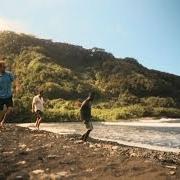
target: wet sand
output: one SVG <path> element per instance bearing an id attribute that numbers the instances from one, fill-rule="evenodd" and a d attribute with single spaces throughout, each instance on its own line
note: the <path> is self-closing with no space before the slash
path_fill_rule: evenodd
<path id="1" fill-rule="evenodd" d="M 154 179 L 160 180 L 167 179 L 180 179 L 180 155 L 176 153 L 164 152 L 149 150 L 141 148 L 130 147 L 108 142 L 91 139 L 86 143 L 79 141 L 79 135 L 61 135 L 44 131 L 38 131 L 12 125 L 7 125 L 5 129 L 0 129 L 0 179 L 53 179 L 67 179 L 71 180 L 84 179 L 100 179 L 104 180 L 123 179 L 121 180 L 131 179 L 135 180 Z"/>

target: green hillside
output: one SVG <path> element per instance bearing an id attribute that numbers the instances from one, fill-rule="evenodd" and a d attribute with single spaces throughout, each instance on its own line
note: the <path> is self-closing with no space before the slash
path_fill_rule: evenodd
<path id="1" fill-rule="evenodd" d="M 93 110 L 94 119 L 107 120 L 114 120 L 124 118 L 133 118 L 147 116 L 153 116 L 157 117 L 161 116 L 176 117 L 180 117 L 180 87 L 180 77 L 175 75 L 170 74 L 148 69 L 139 64 L 137 60 L 132 58 L 116 58 L 110 53 L 98 48 L 86 49 L 82 47 L 64 43 L 54 42 L 50 40 L 41 39 L 25 34 L 18 34 L 11 32 L 0 32 L 0 55 L 2 56 L 16 76 L 16 80 L 14 86 L 14 97 L 16 106 L 15 111 L 18 118 L 23 117 L 23 120 L 29 120 L 30 110 L 32 98 L 39 88 L 44 89 L 46 100 L 46 121 L 78 120 L 79 103 L 87 96 L 89 91 L 96 91 L 97 97 Z"/>

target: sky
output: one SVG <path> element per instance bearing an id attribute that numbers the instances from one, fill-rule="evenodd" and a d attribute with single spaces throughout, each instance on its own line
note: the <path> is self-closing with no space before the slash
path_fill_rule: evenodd
<path id="1" fill-rule="evenodd" d="M 127 57 L 132 57 L 138 60 L 143 65 L 151 69 L 154 69 L 180 75 L 180 0 L 0 0 L 0 30 L 11 30 L 17 32 L 21 32 L 34 35 L 38 37 L 50 39 L 54 41 L 65 42 L 82 46 L 86 48 L 91 48 L 95 47 L 104 48 L 107 52 L 111 52 L 116 57 L 122 58 Z"/>

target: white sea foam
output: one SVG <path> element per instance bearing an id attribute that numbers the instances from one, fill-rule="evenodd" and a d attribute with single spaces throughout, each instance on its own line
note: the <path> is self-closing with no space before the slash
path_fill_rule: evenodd
<path id="1" fill-rule="evenodd" d="M 145 122 L 147 123 L 141 122 L 102 122 L 102 124 L 107 125 L 112 125 L 127 126 L 134 126 L 143 127 L 141 126 L 146 127 L 180 127 L 180 123 L 167 123 L 155 122 L 157 123 L 151 122 Z"/>

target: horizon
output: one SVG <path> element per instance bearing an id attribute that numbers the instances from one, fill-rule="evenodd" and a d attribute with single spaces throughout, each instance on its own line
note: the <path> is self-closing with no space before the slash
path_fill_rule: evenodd
<path id="1" fill-rule="evenodd" d="M 174 0 L 170 1 L 166 0 L 150 0 L 138 0 L 134 1 L 130 0 L 112 0 L 114 1 L 106 0 L 93 1 L 87 0 L 86 1 L 80 0 L 53 0 L 53 4 L 51 0 L 36 0 L 26 1 L 20 0 L 6 1 L 0 0 L 2 8 L 0 15 L 0 31 L 7 30 L 32 35 L 38 38 L 50 39 L 54 42 L 61 42 L 81 46 L 84 48 L 89 49 L 94 47 L 103 48 L 107 52 L 112 53 L 115 57 L 120 58 L 131 57 L 138 60 L 138 62 L 149 69 L 152 69 L 177 75 L 180 75 L 179 63 L 180 55 L 179 49 L 180 45 L 180 35 L 179 37 L 180 24 L 179 20 L 180 14 L 178 10 L 180 3 L 178 0 Z M 12 6 L 8 6 L 10 2 Z"/>

